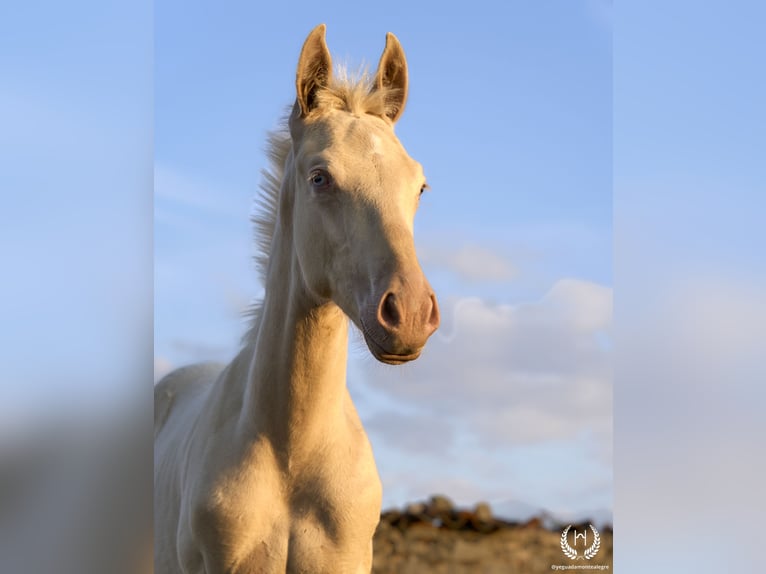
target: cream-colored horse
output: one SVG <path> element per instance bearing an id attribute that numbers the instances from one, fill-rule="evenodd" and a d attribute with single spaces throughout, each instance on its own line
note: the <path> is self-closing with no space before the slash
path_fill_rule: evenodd
<path id="1" fill-rule="evenodd" d="M 262 198 L 265 213 L 256 220 L 265 295 L 243 349 L 224 370 L 209 366 L 193 366 L 170 373 L 155 387 L 155 561 L 156 573 L 368 573 L 371 568 L 373 535 L 380 515 L 381 487 L 370 445 L 346 387 L 348 317 L 361 331 L 372 354 L 380 361 L 397 365 L 417 358 L 439 322 L 438 303 L 417 262 L 413 239 L 413 220 L 425 182 L 421 166 L 410 158 L 394 134 L 393 126 L 402 113 L 407 95 L 407 66 L 399 41 L 389 33 L 376 75 L 370 80 L 334 79 L 323 24 L 311 32 L 302 48 L 297 71 L 297 99 L 284 132 L 271 136 L 272 171 L 266 174 Z"/>

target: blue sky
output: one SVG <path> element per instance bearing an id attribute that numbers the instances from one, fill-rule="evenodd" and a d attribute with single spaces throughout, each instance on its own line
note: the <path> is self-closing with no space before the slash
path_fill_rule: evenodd
<path id="1" fill-rule="evenodd" d="M 305 35 L 320 21 L 328 25 L 327 39 L 335 61 L 376 66 L 388 31 L 395 32 L 407 52 L 411 94 L 396 132 L 412 156 L 423 164 L 432 190 L 425 196 L 416 220 L 416 242 L 423 267 L 440 298 L 444 319 L 426 354 L 414 365 L 392 370 L 375 364 L 358 340 L 352 343 L 348 384 L 372 441 L 384 485 L 384 506 L 399 505 L 442 491 L 463 505 L 486 499 L 503 508 L 516 501 L 562 513 L 611 510 L 611 8 L 608 2 L 483 4 L 435 10 L 406 3 L 387 5 L 385 10 L 359 5 L 353 10 L 336 3 L 259 6 L 249 3 L 164 2 L 155 6 L 155 367 L 158 373 L 197 360 L 228 360 L 236 350 L 244 327 L 240 312 L 261 292 L 250 259 L 253 249 L 248 218 L 264 162 L 264 137 L 294 98 L 295 65 Z"/>

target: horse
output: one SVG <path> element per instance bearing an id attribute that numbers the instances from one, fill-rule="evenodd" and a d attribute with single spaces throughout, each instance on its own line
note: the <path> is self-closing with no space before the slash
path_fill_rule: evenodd
<path id="1" fill-rule="evenodd" d="M 334 71 L 322 23 L 308 35 L 300 53 L 296 75 L 296 99 L 281 128 L 269 135 L 270 168 L 265 170 L 255 222 L 259 271 L 266 290 L 238 354 L 224 368 L 207 364 L 181 368 L 167 375 L 155 386 L 155 572 L 160 573 L 370 573 L 372 565 L 372 538 L 380 517 L 382 488 L 370 444 L 346 386 L 349 320 L 359 329 L 373 358 L 394 366 L 416 360 L 439 323 L 438 301 L 417 260 L 412 225 L 426 182 L 422 166 L 408 155 L 393 130 L 403 111 L 408 93 L 407 63 L 399 40 L 390 32 L 375 74 L 344 75 Z"/>

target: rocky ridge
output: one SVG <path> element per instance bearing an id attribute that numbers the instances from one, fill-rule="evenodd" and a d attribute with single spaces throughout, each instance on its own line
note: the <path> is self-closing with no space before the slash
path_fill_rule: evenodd
<path id="1" fill-rule="evenodd" d="M 553 528 L 546 528 L 543 517 L 536 517 L 524 522 L 510 521 L 494 516 L 488 503 L 479 503 L 473 509 L 457 508 L 447 497 L 438 495 L 428 501 L 411 504 L 402 510 L 389 510 L 384 512 L 374 538 L 373 574 L 501 574 L 549 572 L 556 566 L 577 565 L 578 569 L 594 567 L 590 570 L 612 570 L 612 528 L 608 526 L 600 528 L 597 551 L 591 559 L 584 559 L 582 548 L 575 559 L 567 557 L 562 549 L 562 531 L 567 525 L 557 525 Z M 572 525 L 571 530 L 590 532 L 586 543 L 592 548 L 595 540 L 587 523 Z"/>

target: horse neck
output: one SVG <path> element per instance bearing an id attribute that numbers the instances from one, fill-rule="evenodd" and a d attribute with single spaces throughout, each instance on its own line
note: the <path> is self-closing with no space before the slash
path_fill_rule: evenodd
<path id="1" fill-rule="evenodd" d="M 333 302 L 316 303 L 306 290 L 293 249 L 291 232 L 278 226 L 273 241 L 264 299 L 240 416 L 240 426 L 246 431 L 268 436 L 277 452 L 283 452 L 293 463 L 303 451 L 307 454 L 324 441 L 335 438 L 347 396 L 346 377 L 348 335 L 348 319 Z"/>

